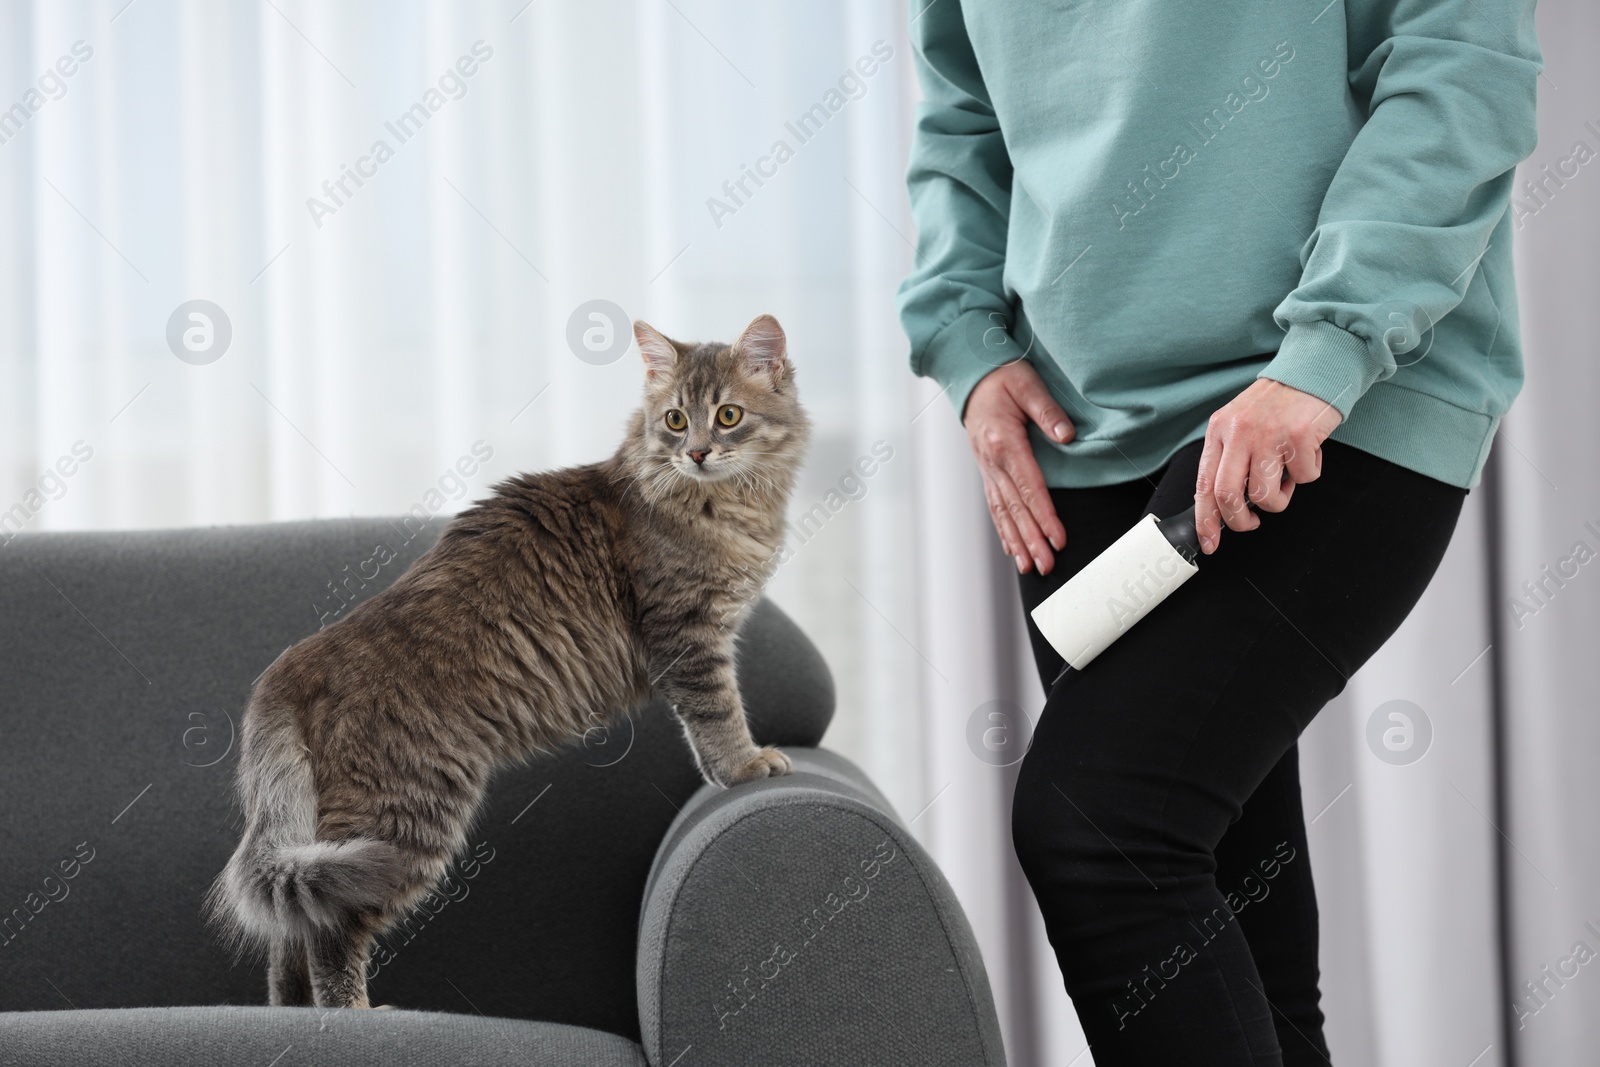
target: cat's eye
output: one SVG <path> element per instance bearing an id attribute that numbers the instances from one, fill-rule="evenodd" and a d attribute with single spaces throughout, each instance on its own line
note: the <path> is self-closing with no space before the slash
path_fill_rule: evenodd
<path id="1" fill-rule="evenodd" d="M 665 414 L 665 422 L 669 429 L 681 432 L 687 427 L 687 419 L 683 412 L 677 409 L 669 409 Z"/>
<path id="2" fill-rule="evenodd" d="M 737 425 L 742 420 L 743 410 L 740 406 L 731 405 L 724 405 L 718 410 L 717 419 L 721 426 L 730 428 Z"/>

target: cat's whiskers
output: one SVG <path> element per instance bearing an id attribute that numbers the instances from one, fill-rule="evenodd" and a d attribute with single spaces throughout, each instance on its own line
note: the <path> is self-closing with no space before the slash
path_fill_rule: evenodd
<path id="1" fill-rule="evenodd" d="M 677 478 L 681 476 L 672 462 L 668 461 L 660 466 L 647 483 L 644 491 L 647 505 L 653 509 L 656 503 L 671 491 Z"/>
<path id="2" fill-rule="evenodd" d="M 635 463 L 637 472 L 624 489 L 627 493 L 644 478 L 644 484 L 639 487 L 640 494 L 648 506 L 654 508 L 649 489 L 666 472 L 670 472 L 673 466 L 669 458 L 643 457 Z"/>
<path id="3" fill-rule="evenodd" d="M 654 472 L 651 468 L 646 466 L 646 460 L 639 460 L 634 465 L 636 472 L 624 487 L 624 492 L 630 491 L 638 481 L 645 476 Z M 657 469 L 670 461 L 661 460 L 655 464 Z"/>
<path id="4" fill-rule="evenodd" d="M 659 492 L 655 495 L 654 500 L 658 501 L 669 496 L 681 506 L 687 509 L 697 506 L 702 496 L 715 491 L 713 487 L 715 483 L 704 482 L 673 464 L 669 466 L 668 474 L 661 479 Z"/>
<path id="5" fill-rule="evenodd" d="M 791 458 L 790 454 L 778 451 L 741 451 L 739 455 L 743 468 L 748 471 L 754 476 L 762 480 L 772 492 L 778 492 L 779 488 L 774 478 L 769 475 L 765 464 L 746 461 L 742 457 L 755 457 L 776 456 Z"/>
<path id="6" fill-rule="evenodd" d="M 752 476 L 758 478 L 763 482 L 775 493 L 779 491 L 779 487 L 776 480 L 764 465 L 750 464 L 749 467 Z"/>
<path id="7" fill-rule="evenodd" d="M 742 502 L 751 502 L 750 498 L 757 497 L 760 487 L 752 479 L 750 470 L 742 465 L 731 465 L 730 468 L 735 480 L 743 492 L 746 499 Z"/>
<path id="8" fill-rule="evenodd" d="M 653 456 L 638 457 L 629 464 L 634 472 L 624 488 L 624 492 L 637 492 L 641 498 L 647 497 L 649 487 L 658 476 L 663 467 L 669 464 L 668 460 Z"/>
<path id="9" fill-rule="evenodd" d="M 730 465 L 730 469 L 739 486 L 751 497 L 756 496 L 757 486 L 751 481 L 749 469 L 742 465 Z"/>
<path id="10" fill-rule="evenodd" d="M 779 491 L 776 481 L 771 477 L 758 465 L 750 462 L 742 460 L 735 465 L 735 470 L 743 476 L 747 476 L 752 493 L 763 490 L 776 495 Z M 751 455 L 760 455 L 772 453 L 747 453 Z"/>

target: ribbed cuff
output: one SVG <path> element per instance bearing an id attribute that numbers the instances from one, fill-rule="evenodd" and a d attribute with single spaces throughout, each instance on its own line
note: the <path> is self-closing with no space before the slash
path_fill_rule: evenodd
<path id="1" fill-rule="evenodd" d="M 1292 324 L 1276 354 L 1258 374 L 1320 398 L 1338 411 L 1342 419 L 1346 418 L 1357 401 L 1379 378 L 1378 366 L 1369 353 L 1366 340 L 1327 321 Z"/>
<path id="2" fill-rule="evenodd" d="M 930 377 L 939 382 L 954 407 L 959 419 L 963 420 L 966 403 L 977 383 L 992 370 L 1021 357 L 1023 349 L 997 324 L 1009 316 L 997 309 L 973 309 L 963 313 L 936 333 L 913 364 L 913 369 L 918 375 Z"/>

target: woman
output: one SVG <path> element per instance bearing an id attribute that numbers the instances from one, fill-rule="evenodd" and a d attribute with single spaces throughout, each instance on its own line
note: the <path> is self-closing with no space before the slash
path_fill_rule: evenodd
<path id="1" fill-rule="evenodd" d="M 1515 167 L 1535 146 L 1535 83 L 1542 65 L 1528 0 L 1356 0 L 1330 4 L 1125 2 L 1029 5 L 988 0 L 918 0 L 910 24 L 923 91 L 907 177 L 920 248 L 899 300 L 916 372 L 939 380 L 967 427 L 1000 541 L 1017 562 L 1023 605 L 1029 611 L 1141 517 L 1196 508 L 1203 552 L 1199 574 L 1083 671 L 1070 672 L 1029 621 L 1036 663 L 1048 696 L 1014 796 L 1013 837 L 1097 1065 L 1328 1063 L 1317 984 L 1317 917 L 1295 756 L 1300 732 L 1407 616 L 1432 577 L 1522 377 L 1507 212 Z"/>

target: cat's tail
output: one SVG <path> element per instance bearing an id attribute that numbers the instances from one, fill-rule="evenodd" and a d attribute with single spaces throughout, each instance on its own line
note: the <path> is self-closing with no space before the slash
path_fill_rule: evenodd
<path id="1" fill-rule="evenodd" d="M 245 717 L 238 784 L 245 803 L 247 824 L 241 842 L 207 894 L 204 910 L 235 951 L 288 938 L 305 939 L 320 930 L 343 930 L 357 911 L 381 910 L 392 902 L 407 877 L 408 865 L 401 850 L 389 842 L 361 836 L 338 841 L 316 841 L 317 796 L 311 767 L 289 709 L 252 707 Z"/>

